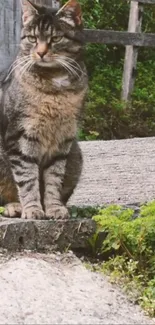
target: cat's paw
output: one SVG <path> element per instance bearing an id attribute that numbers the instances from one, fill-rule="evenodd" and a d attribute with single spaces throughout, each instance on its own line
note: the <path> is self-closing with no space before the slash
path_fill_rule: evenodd
<path id="1" fill-rule="evenodd" d="M 46 210 L 46 217 L 47 219 L 58 220 L 65 220 L 69 219 L 69 214 L 68 210 L 65 206 L 53 205 L 54 206 L 50 206 L 52 207 Z"/>
<path id="2" fill-rule="evenodd" d="M 8 218 L 17 218 L 21 217 L 22 210 L 21 205 L 22 204 L 18 203 L 14 202 L 16 203 L 10 203 L 4 206 L 6 207 L 4 207 L 5 209 L 3 213 L 4 216 Z"/>
<path id="3" fill-rule="evenodd" d="M 20 216 L 24 219 L 31 219 L 38 220 L 45 219 L 45 214 L 43 210 L 36 206 L 37 207 L 30 207 L 24 208 L 22 212 L 22 216 Z"/>

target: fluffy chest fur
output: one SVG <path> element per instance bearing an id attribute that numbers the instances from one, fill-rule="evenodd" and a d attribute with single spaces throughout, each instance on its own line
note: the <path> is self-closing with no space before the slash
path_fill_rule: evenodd
<path id="1" fill-rule="evenodd" d="M 61 91 L 47 93 L 41 91 L 31 84 L 27 84 L 18 86 L 18 94 L 16 83 L 13 83 L 10 87 L 6 101 L 6 105 L 10 112 L 11 102 L 15 100 L 14 112 L 10 121 L 10 126 L 12 129 L 12 121 L 15 113 L 17 117 L 17 122 L 18 130 L 23 130 L 25 136 L 20 138 L 19 141 L 20 150 L 25 154 L 29 153 L 29 155 L 37 157 L 51 156 L 63 153 L 69 150 L 69 141 L 75 138 L 77 130 L 78 121 L 81 114 L 81 110 L 86 91 L 86 87 L 75 90 L 76 89 L 64 89 Z M 34 142 L 28 139 L 35 140 Z"/>
<path id="2" fill-rule="evenodd" d="M 24 129 L 27 136 L 33 138 L 37 139 L 42 153 L 49 152 L 55 153 L 60 150 L 60 145 L 66 141 L 75 137 L 77 130 L 77 124 L 78 116 L 80 112 L 81 101 L 83 100 L 84 92 L 85 91 L 81 91 L 81 93 L 67 92 L 63 94 L 51 95 L 40 94 L 36 94 L 36 96 L 27 103 L 26 109 L 27 117 L 24 117 L 21 122 L 21 127 Z M 23 142 L 22 145 L 23 148 Z"/>

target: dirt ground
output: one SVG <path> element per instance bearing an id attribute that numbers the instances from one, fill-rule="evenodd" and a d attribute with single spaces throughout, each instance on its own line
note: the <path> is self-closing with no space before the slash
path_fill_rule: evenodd
<path id="1" fill-rule="evenodd" d="M 79 259 L 76 258 L 71 252 L 63 255 L 59 254 L 46 255 L 27 252 L 10 257 L 10 256 L 2 254 L 0 260 L 0 324 L 88 324 L 129 324 L 154 324 L 155 320 L 146 317 L 139 307 L 131 304 L 123 294 L 115 287 L 110 284 L 106 278 L 99 274 L 91 272 L 84 267 Z"/>

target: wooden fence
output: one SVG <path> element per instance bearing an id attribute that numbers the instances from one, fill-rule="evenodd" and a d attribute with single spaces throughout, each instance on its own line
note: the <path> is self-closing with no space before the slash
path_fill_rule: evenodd
<path id="1" fill-rule="evenodd" d="M 122 100 L 129 100 L 134 86 L 136 65 L 137 63 L 138 52 L 138 48 L 143 46 L 148 47 L 155 47 L 155 34 L 151 33 L 141 33 L 141 29 L 143 12 L 145 4 L 149 4 L 151 5 L 155 4 L 155 0 L 131 0 L 130 7 L 129 20 L 128 27 L 128 31 L 97 30 L 86 30 L 85 28 L 84 38 L 86 42 L 97 43 L 111 44 L 122 45 L 126 47 L 126 50 L 124 62 L 124 69 L 122 83 Z M 17 52 L 20 39 L 21 8 L 20 4 L 20 0 L 0 0 L 0 72 L 2 72 L 6 66 L 8 66 Z M 60 4 L 60 0 L 32 0 L 35 2 L 41 4 L 45 4 L 58 7 Z"/>

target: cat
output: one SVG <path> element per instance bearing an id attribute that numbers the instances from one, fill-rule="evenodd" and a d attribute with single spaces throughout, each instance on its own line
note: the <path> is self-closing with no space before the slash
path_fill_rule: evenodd
<path id="1" fill-rule="evenodd" d="M 16 59 L 2 84 L 0 111 L 0 196 L 5 205 L 4 217 L 20 217 L 26 219 L 67 219 L 69 214 L 66 204 L 73 192 L 80 178 L 83 163 L 82 154 L 76 138 L 78 126 L 83 112 L 83 105 L 87 91 L 88 83 L 87 73 L 83 60 L 83 44 L 82 39 L 83 31 L 81 5 L 75 0 L 70 0 L 57 11 L 33 3 L 29 0 L 22 0 L 22 25 L 20 49 Z"/>

